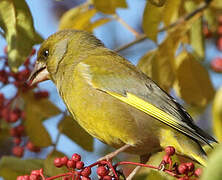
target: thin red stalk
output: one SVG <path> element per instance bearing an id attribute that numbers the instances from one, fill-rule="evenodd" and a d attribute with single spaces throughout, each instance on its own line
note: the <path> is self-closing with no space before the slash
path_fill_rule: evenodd
<path id="1" fill-rule="evenodd" d="M 72 174 L 73 173 L 70 172 L 66 173 L 58 175 L 44 179 L 47 180 L 53 180 L 57 178 L 68 176 L 71 176 Z"/>
<path id="2" fill-rule="evenodd" d="M 123 161 L 118 163 L 114 166 L 124 165 L 129 164 L 127 165 L 131 164 L 129 165 L 134 165 L 143 167 L 147 167 L 153 169 L 159 170 L 159 168 L 155 166 L 144 164 L 133 162 Z M 164 169 L 163 171 L 174 177 L 179 178 L 179 176 L 171 171 L 167 169 Z"/>

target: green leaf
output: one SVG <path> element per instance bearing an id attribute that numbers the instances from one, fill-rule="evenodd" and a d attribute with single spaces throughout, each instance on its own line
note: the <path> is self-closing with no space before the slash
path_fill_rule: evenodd
<path id="1" fill-rule="evenodd" d="M 203 33 L 203 22 L 201 16 L 199 19 L 195 21 L 191 27 L 190 32 L 190 43 L 193 49 L 195 54 L 196 54 L 198 58 L 203 59 L 204 59 L 205 53 L 204 37 L 202 31 Z M 192 1 L 187 1 L 185 4 L 186 9 L 188 13 L 189 13 L 196 9 L 197 7 L 197 5 Z"/>
<path id="2" fill-rule="evenodd" d="M 65 167 L 63 167 L 59 168 L 55 167 L 54 163 L 54 159 L 58 157 L 62 157 L 66 156 L 62 153 L 57 151 L 52 151 L 47 157 L 45 161 L 44 162 L 44 169 L 45 173 L 49 176 L 54 176 L 58 174 L 62 174 L 66 172 L 67 172 L 67 168 Z"/>
<path id="3" fill-rule="evenodd" d="M 20 158 L 12 157 L 8 156 L 4 156 L 1 158 L 0 165 L 0 177 L 1 175 L 4 179 L 5 180 L 12 180 L 17 178 L 17 176 L 25 175 L 26 174 L 31 174 L 29 173 L 33 170 L 37 170 L 41 168 L 43 168 L 43 161 L 45 160 L 37 159 L 29 159 L 23 160 Z"/>
<path id="4" fill-rule="evenodd" d="M 116 10 L 116 8 L 127 8 L 127 4 L 125 0 L 104 0 L 106 1 L 102 0 L 93 0 L 93 3 L 95 7 L 97 10 L 103 12 L 101 13 L 110 14 L 114 14 Z"/>
<path id="5" fill-rule="evenodd" d="M 148 0 L 144 11 L 143 18 L 142 26 L 144 31 L 147 36 L 147 37 L 156 42 L 157 41 L 158 29 L 159 25 L 162 20 L 163 15 L 164 11 L 164 6 L 160 7 L 154 5 L 149 1 Z"/>
<path id="6" fill-rule="evenodd" d="M 216 93 L 215 97 L 214 97 L 212 113 L 213 115 L 213 125 L 214 133 L 217 138 L 218 141 L 221 142 L 222 142 L 222 88 L 220 88 Z"/>
<path id="7" fill-rule="evenodd" d="M 93 137 L 88 134 L 74 119 L 69 116 L 65 116 L 63 120 L 59 123 L 59 128 L 60 132 L 64 134 L 70 138 L 72 140 L 79 145 L 84 149 L 88 151 L 93 151 Z"/>
<path id="8" fill-rule="evenodd" d="M 221 145 L 213 152 L 212 153 L 209 158 L 208 165 L 203 171 L 203 176 L 202 174 L 201 180 L 221 180 L 222 174 L 222 170 L 221 166 L 222 162 L 222 147 Z"/>
<path id="9" fill-rule="evenodd" d="M 179 55 L 178 55 L 175 62 L 176 62 L 175 66 L 176 74 L 175 90 L 179 96 L 189 104 L 195 105 L 198 106 L 204 106 L 209 103 L 209 102 L 214 96 L 215 92 L 209 76 L 207 71 L 194 57 L 194 56 L 185 51 L 184 51 Z"/>
<path id="10" fill-rule="evenodd" d="M 42 125 L 43 120 L 61 113 L 59 109 L 47 99 L 46 98 L 38 99 L 35 98 L 33 92 L 29 92 L 31 93 L 26 93 L 21 96 L 24 98 L 25 107 L 24 105 L 25 116 L 26 114 L 24 123 L 26 132 L 32 142 L 37 146 L 42 147 L 46 147 L 52 144 L 51 139 L 47 131 L 43 125 L 43 123 Z"/>
<path id="11" fill-rule="evenodd" d="M 0 27 L 4 30 L 6 39 L 8 44 L 8 50 L 9 64 L 11 68 L 13 71 L 17 71 L 17 69 L 26 59 L 30 53 L 34 44 L 38 44 L 42 42 L 43 40 L 40 36 L 40 35 L 35 32 L 32 19 L 32 16 L 28 7 L 25 1 L 26 0 L 1 0 L 0 3 Z"/>

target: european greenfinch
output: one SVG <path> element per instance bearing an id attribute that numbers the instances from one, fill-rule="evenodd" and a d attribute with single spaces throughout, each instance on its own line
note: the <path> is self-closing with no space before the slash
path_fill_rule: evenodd
<path id="1" fill-rule="evenodd" d="M 48 79 L 52 80 L 56 86 L 61 97 L 65 103 L 69 111 L 74 118 L 87 132 L 101 141 L 117 149 L 114 153 L 109 154 L 106 158 L 110 158 L 122 151 L 137 154 L 141 157 L 148 157 L 152 154 L 160 151 L 169 146 L 174 146 L 177 154 L 184 155 L 199 162 L 203 165 L 206 165 L 206 154 L 201 147 L 206 144 L 210 145 L 211 142 L 216 142 L 216 140 L 201 129 L 195 125 L 191 117 L 180 104 L 137 68 L 124 58 L 113 51 L 105 47 L 101 41 L 91 34 L 83 31 L 71 30 L 65 30 L 55 33 L 43 42 L 39 51 L 34 69 L 30 77 L 32 83 L 36 83 Z"/>

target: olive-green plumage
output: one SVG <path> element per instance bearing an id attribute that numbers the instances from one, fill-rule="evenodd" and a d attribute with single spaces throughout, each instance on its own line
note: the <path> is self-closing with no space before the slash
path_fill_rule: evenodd
<path id="1" fill-rule="evenodd" d="M 38 53 L 38 57 L 36 67 L 32 75 L 32 79 L 39 81 L 45 78 L 38 78 L 43 74 L 49 72 L 49 77 L 55 84 L 68 109 L 82 127 L 93 136 L 106 143 L 118 149 L 126 144 L 132 145 L 125 151 L 141 155 L 151 154 L 160 151 L 165 147 L 170 145 L 175 147 L 178 154 L 183 154 L 205 165 L 206 156 L 201 146 L 215 140 L 199 128 L 193 123 L 192 119 L 180 105 L 170 96 L 161 89 L 151 80 L 136 67 L 116 53 L 104 47 L 102 43 L 91 34 L 81 31 L 68 30 L 61 31 L 49 37 L 42 45 Z"/>

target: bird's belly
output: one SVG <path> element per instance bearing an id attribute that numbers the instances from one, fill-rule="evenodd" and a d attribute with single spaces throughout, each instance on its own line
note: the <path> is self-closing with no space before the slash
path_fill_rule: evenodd
<path id="1" fill-rule="evenodd" d="M 118 148 L 126 144 L 133 145 L 129 152 L 139 154 L 144 154 L 150 152 L 155 152 L 160 149 L 160 145 L 158 137 L 158 129 L 162 124 L 158 121 L 154 120 L 149 116 L 131 106 L 126 104 L 115 98 L 105 93 L 89 87 L 84 87 L 82 92 L 77 89 L 73 88 L 68 94 L 68 96 L 63 96 L 65 102 L 68 108 L 72 115 L 76 117 L 76 119 L 81 126 L 89 133 L 103 142 L 112 146 Z"/>

